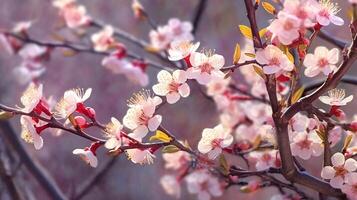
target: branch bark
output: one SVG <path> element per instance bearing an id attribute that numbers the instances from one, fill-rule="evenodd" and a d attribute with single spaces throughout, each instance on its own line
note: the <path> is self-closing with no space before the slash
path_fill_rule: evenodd
<path id="1" fill-rule="evenodd" d="M 52 178 L 40 164 L 32 159 L 22 143 L 20 141 L 15 132 L 8 121 L 0 121 L 0 132 L 4 137 L 14 148 L 21 159 L 23 163 L 26 167 L 32 174 L 49 196 L 52 200 L 65 200 L 67 199 L 61 190 Z"/>

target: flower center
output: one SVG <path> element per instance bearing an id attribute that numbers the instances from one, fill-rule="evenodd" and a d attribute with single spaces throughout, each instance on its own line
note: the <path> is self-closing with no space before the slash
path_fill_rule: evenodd
<path id="1" fill-rule="evenodd" d="M 205 63 L 201 65 L 200 70 L 201 68 L 201 73 L 207 72 L 206 73 L 210 74 L 211 72 L 214 68 L 208 63 Z"/>
<path id="2" fill-rule="evenodd" d="M 263 153 L 262 160 L 262 161 L 268 163 L 272 158 L 273 157 L 269 154 L 265 153 L 264 155 Z"/>
<path id="3" fill-rule="evenodd" d="M 334 167 L 335 171 L 335 177 L 340 176 L 344 176 L 348 171 L 342 166 L 338 166 L 340 167 Z"/>
<path id="4" fill-rule="evenodd" d="M 322 58 L 318 61 L 318 65 L 321 69 L 322 68 L 326 67 L 329 63 L 327 59 L 323 58 Z"/>
<path id="5" fill-rule="evenodd" d="M 220 147 L 221 147 L 221 143 L 223 140 L 224 139 L 219 139 L 217 138 L 212 141 L 212 146 L 213 148 Z"/>
<path id="6" fill-rule="evenodd" d="M 269 61 L 269 65 L 280 65 L 280 62 L 278 58 L 276 57 L 274 57 Z"/>
<path id="7" fill-rule="evenodd" d="M 144 112 L 142 112 L 142 113 L 139 117 L 139 124 L 143 125 L 147 125 L 150 118 L 144 114 Z"/>
<path id="8" fill-rule="evenodd" d="M 175 82 L 171 82 L 168 87 L 169 87 L 169 92 L 178 92 L 178 88 L 180 87 L 180 84 Z"/>
<path id="9" fill-rule="evenodd" d="M 304 140 L 299 142 L 298 145 L 301 149 L 309 149 L 311 145 L 312 142 L 310 140 L 306 139 Z"/>
<path id="10" fill-rule="evenodd" d="M 294 24 L 290 21 L 286 21 L 284 24 L 283 28 L 286 30 L 289 30 L 293 28 L 294 26 Z"/>

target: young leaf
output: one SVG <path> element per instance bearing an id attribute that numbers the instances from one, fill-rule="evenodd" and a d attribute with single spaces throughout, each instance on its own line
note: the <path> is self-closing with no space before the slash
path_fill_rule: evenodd
<path id="1" fill-rule="evenodd" d="M 173 145 L 167 145 L 169 146 L 165 146 L 162 150 L 163 153 L 174 153 L 180 151 L 180 149 Z"/>
<path id="2" fill-rule="evenodd" d="M 0 111 L 0 120 L 7 120 L 13 117 L 14 115 L 14 114 L 10 112 Z"/>
<path id="3" fill-rule="evenodd" d="M 288 48 L 286 46 L 285 51 L 285 53 L 289 60 L 293 63 L 294 63 L 294 57 L 290 52 Z"/>
<path id="4" fill-rule="evenodd" d="M 249 39 L 252 39 L 253 38 L 251 28 L 247 26 L 243 25 L 239 25 L 239 29 L 240 31 L 243 35 L 244 36 Z"/>
<path id="5" fill-rule="evenodd" d="M 155 135 L 150 137 L 149 139 L 150 141 L 157 140 L 165 142 L 169 142 L 173 139 L 172 138 L 162 131 L 158 130 L 157 130 Z"/>
<path id="6" fill-rule="evenodd" d="M 233 64 L 238 64 L 239 60 L 241 56 L 241 49 L 239 44 L 237 43 L 235 47 L 235 49 L 233 57 Z"/>
<path id="7" fill-rule="evenodd" d="M 259 36 L 262 37 L 264 36 L 267 31 L 267 29 L 265 28 L 261 29 L 259 32 Z"/>
<path id="8" fill-rule="evenodd" d="M 352 141 L 353 137 L 353 136 L 354 135 L 350 134 L 346 136 L 342 150 L 342 152 L 345 152 L 350 145 Z"/>
<path id="9" fill-rule="evenodd" d="M 255 54 L 253 53 L 245 53 L 246 56 L 253 58 L 255 58 Z"/>
<path id="10" fill-rule="evenodd" d="M 73 50 L 64 50 L 63 52 L 63 56 L 67 57 L 71 57 L 76 55 L 78 52 Z"/>
<path id="11" fill-rule="evenodd" d="M 221 170 L 226 176 L 229 172 L 229 166 L 227 161 L 224 155 L 222 153 L 219 157 L 219 161 Z"/>
<path id="12" fill-rule="evenodd" d="M 262 7 L 263 5 L 264 10 L 273 15 L 275 15 L 276 12 L 274 6 L 271 4 L 267 2 L 262 2 Z"/>
<path id="13" fill-rule="evenodd" d="M 259 76 L 265 80 L 266 80 L 266 77 L 263 71 L 259 66 L 253 65 L 253 67 L 255 71 Z"/>
<path id="14" fill-rule="evenodd" d="M 292 104 L 293 103 L 296 103 L 300 98 L 302 95 L 304 91 L 304 87 L 300 87 L 297 91 L 296 90 L 291 99 Z"/>

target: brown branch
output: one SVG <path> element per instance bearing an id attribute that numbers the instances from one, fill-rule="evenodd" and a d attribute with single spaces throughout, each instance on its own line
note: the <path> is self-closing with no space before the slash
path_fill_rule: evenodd
<path id="1" fill-rule="evenodd" d="M 192 33 L 194 35 L 196 34 L 197 30 L 203 15 L 204 11 L 207 6 L 207 0 L 199 0 L 199 2 L 195 9 L 192 21 L 193 28 Z"/>
<path id="2" fill-rule="evenodd" d="M 6 34 L 19 40 L 25 43 L 30 43 L 35 44 L 41 46 L 52 48 L 62 48 L 69 49 L 76 52 L 88 53 L 98 55 L 107 56 L 111 54 L 108 52 L 100 52 L 96 51 L 92 48 L 89 48 L 66 43 L 43 42 L 27 37 L 26 38 L 16 34 L 12 33 L 6 33 Z M 165 67 L 159 64 L 141 57 L 134 54 L 135 53 L 127 52 L 127 57 L 134 59 L 145 60 L 146 63 L 150 66 L 154 68 L 160 69 L 164 69 L 170 71 L 172 71 L 172 69 L 167 67 Z"/>
<path id="3" fill-rule="evenodd" d="M 41 186 L 50 197 L 55 200 L 65 200 L 67 199 L 61 190 L 52 178 L 47 172 L 39 163 L 32 159 L 28 152 L 26 150 L 24 146 L 20 141 L 15 132 L 8 121 L 0 121 L 0 132 L 3 137 L 10 143 L 20 157 L 22 162 L 26 168 L 30 171 Z"/>
<path id="4" fill-rule="evenodd" d="M 105 164 L 88 178 L 80 185 L 77 188 L 74 195 L 73 200 L 79 200 L 83 198 L 91 189 L 93 187 L 101 180 L 104 178 L 104 177 L 110 170 L 114 165 L 118 159 L 117 157 L 113 157 L 105 163 Z"/>

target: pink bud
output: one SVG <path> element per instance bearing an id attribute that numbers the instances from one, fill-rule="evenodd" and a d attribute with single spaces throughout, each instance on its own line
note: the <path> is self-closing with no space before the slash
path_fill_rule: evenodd
<path id="1" fill-rule="evenodd" d="M 86 109 L 88 113 L 88 117 L 93 118 L 95 118 L 96 113 L 94 109 L 90 107 L 87 107 Z"/>
<path id="2" fill-rule="evenodd" d="M 84 117 L 80 116 L 76 116 L 74 119 L 76 124 L 80 127 L 84 126 L 86 123 L 86 119 Z"/>
<path id="3" fill-rule="evenodd" d="M 350 125 L 350 129 L 354 132 L 357 132 L 357 121 L 353 121 Z"/>

